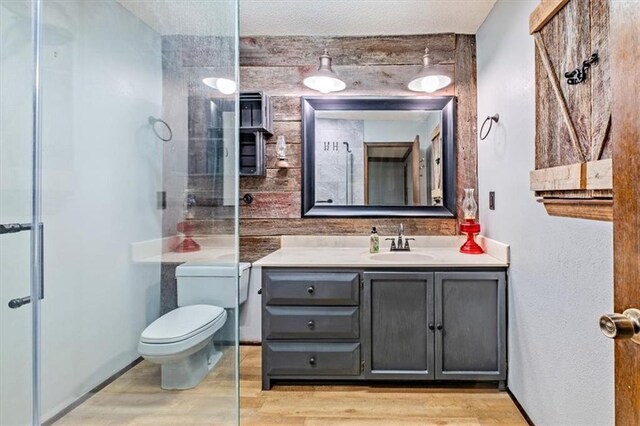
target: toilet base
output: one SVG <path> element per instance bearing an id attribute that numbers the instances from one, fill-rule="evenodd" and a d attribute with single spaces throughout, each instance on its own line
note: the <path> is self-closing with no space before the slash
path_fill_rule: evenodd
<path id="1" fill-rule="evenodd" d="M 196 387 L 208 374 L 212 370 L 222 357 L 222 352 L 216 350 L 212 339 L 208 344 L 196 352 L 182 359 L 175 362 L 167 363 L 161 365 L 161 388 L 167 390 L 184 390 Z"/>

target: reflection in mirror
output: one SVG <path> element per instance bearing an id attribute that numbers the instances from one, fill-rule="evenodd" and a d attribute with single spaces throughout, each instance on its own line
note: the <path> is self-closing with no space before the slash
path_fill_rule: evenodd
<path id="1" fill-rule="evenodd" d="M 440 110 L 336 110 L 332 111 L 316 111 L 315 120 L 315 205 L 353 206 L 442 206 L 443 199 L 442 156 L 442 140 L 441 136 L 442 114 Z"/>

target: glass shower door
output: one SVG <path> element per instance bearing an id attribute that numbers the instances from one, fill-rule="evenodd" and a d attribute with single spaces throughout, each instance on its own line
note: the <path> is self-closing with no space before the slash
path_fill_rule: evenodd
<path id="1" fill-rule="evenodd" d="M 33 370 L 32 358 L 34 349 L 32 321 L 34 304 L 31 304 L 31 263 L 30 258 L 32 210 L 32 146 L 33 56 L 31 6 L 28 1 L 10 1 L 0 1 L 0 100 L 0 351 L 0 424 L 5 425 L 29 424 L 32 420 Z"/>
<path id="2" fill-rule="evenodd" d="M 160 424 L 238 424 L 238 176 L 237 172 L 238 52 L 237 0 L 151 1 L 123 0 L 0 1 L 2 35 L 0 118 L 0 223 L 29 223 L 39 231 L 0 234 L 1 346 L 2 350 L 0 424 Z M 211 340 L 223 357 L 196 388 L 177 392 L 160 388 L 161 365 L 141 357 L 138 350 L 142 331 L 164 314 L 185 303 L 177 299 L 177 267 L 185 263 L 212 266 L 231 288 L 223 303 L 227 319 Z M 46 282 L 46 298 L 11 310 L 6 303 L 13 298 L 20 305 L 39 288 L 29 282 L 43 276 Z M 31 40 L 31 23 L 41 30 L 40 50 L 35 57 Z M 33 133 L 40 129 L 42 135 L 36 163 L 32 163 Z M 33 93 L 42 94 L 41 114 L 32 115 Z M 32 68 L 40 70 L 42 91 L 33 91 Z M 39 222 L 46 223 L 46 244 L 40 244 Z M 31 20 L 31 5 L 41 5 L 40 19 Z M 222 281 L 213 276 L 207 278 L 213 290 Z"/>

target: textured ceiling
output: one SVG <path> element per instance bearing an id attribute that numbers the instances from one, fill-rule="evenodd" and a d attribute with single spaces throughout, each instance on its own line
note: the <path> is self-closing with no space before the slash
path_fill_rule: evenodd
<path id="1" fill-rule="evenodd" d="M 475 34 L 495 3 L 495 0 L 240 0 L 240 32 L 242 36 L 261 35 L 333 35 L 342 36 L 447 33 Z"/>
<path id="2" fill-rule="evenodd" d="M 269 35 L 331 35 L 338 36 L 449 33 L 475 34 L 493 6 L 496 0 L 239 0 L 240 14 L 240 36 Z M 235 30 L 233 0 L 191 0 L 187 1 L 163 0 L 146 1 L 136 0 L 118 0 L 118 2 L 158 32 L 162 34 L 232 35 Z"/>

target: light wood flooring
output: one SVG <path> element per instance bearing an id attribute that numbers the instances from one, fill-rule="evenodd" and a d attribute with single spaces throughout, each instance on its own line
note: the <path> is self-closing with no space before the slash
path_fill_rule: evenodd
<path id="1" fill-rule="evenodd" d="M 442 424 L 463 425 L 494 424 L 525 425 L 525 421 L 507 394 L 493 389 L 439 389 L 420 387 L 352 386 L 275 386 L 269 391 L 261 391 L 261 348 L 254 346 L 242 346 L 240 353 L 240 405 L 240 420 L 242 425 L 420 425 Z M 220 365 L 195 389 L 184 391 L 162 391 L 159 386 L 159 366 L 143 361 L 58 421 L 55 425 L 228 425 L 235 424 L 233 369 L 233 351 L 228 351 Z"/>

